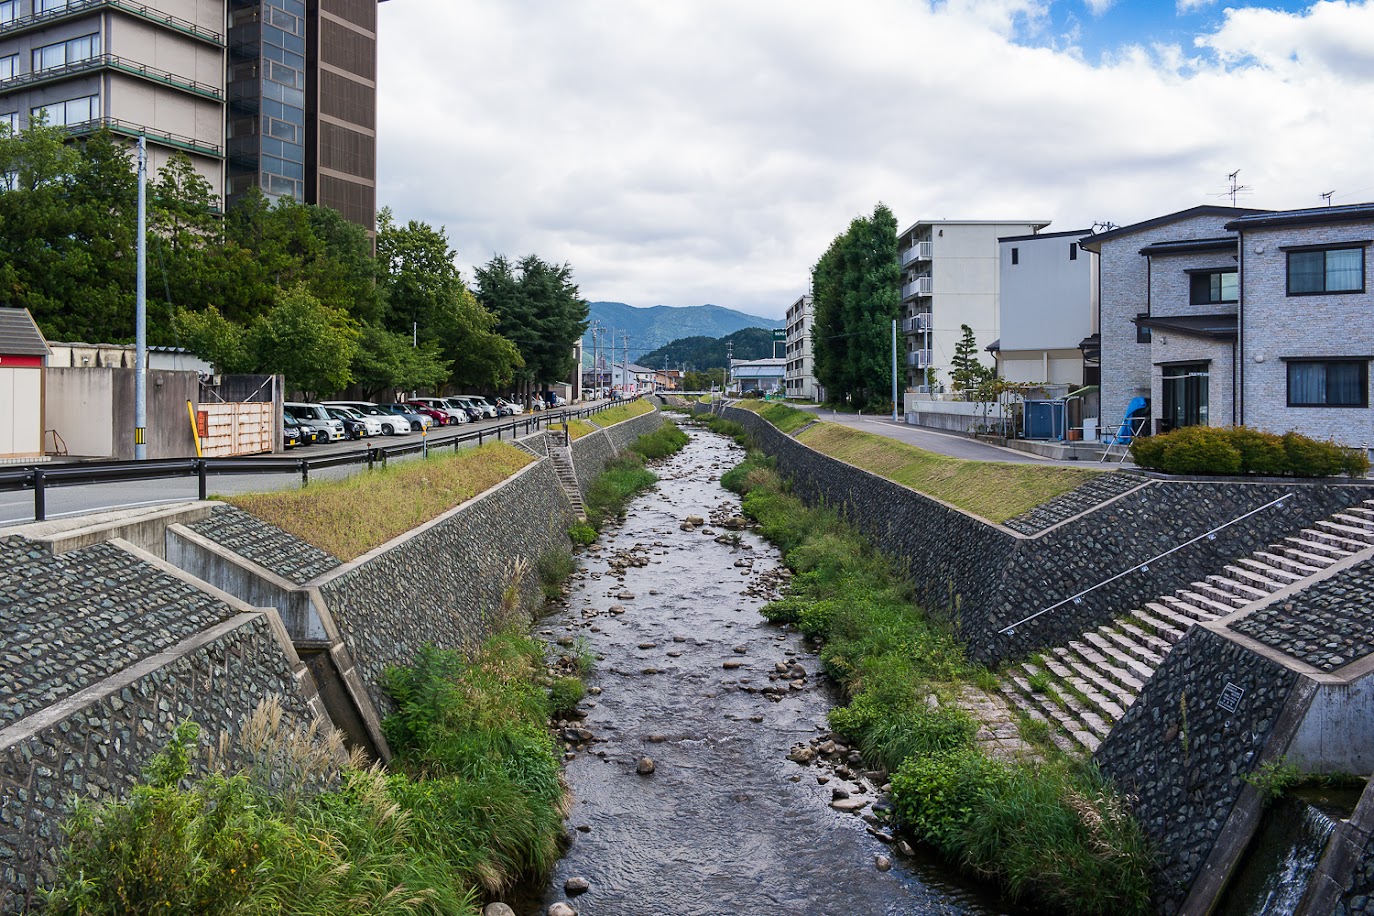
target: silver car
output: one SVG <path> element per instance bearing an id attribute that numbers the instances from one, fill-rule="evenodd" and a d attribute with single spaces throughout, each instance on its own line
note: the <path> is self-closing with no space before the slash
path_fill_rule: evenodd
<path id="1" fill-rule="evenodd" d="M 283 406 L 284 411 L 292 416 L 297 420 L 304 422 L 326 433 L 328 441 L 343 441 L 346 437 L 346 431 L 342 421 L 329 415 L 328 411 L 323 405 L 298 402 L 286 402 Z"/>

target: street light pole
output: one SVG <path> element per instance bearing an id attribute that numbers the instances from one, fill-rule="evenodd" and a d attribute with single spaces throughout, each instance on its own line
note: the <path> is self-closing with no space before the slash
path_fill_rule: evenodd
<path id="1" fill-rule="evenodd" d="M 137 209 L 136 272 L 136 367 L 134 460 L 146 460 L 147 392 L 146 264 L 147 206 L 146 195 L 147 173 L 147 160 L 146 137 L 140 136 L 138 140 L 138 186 Z"/>
<path id="2" fill-rule="evenodd" d="M 892 389 L 893 411 L 893 423 L 898 422 L 898 375 L 897 320 L 893 318 L 892 325 Z"/>

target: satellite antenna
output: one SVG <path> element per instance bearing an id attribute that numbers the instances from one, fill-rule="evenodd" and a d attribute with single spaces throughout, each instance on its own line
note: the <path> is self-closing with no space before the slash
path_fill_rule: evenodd
<path id="1" fill-rule="evenodd" d="M 1332 199 L 1335 193 L 1335 189 L 1322 193 L 1318 195 L 1324 199 L 1329 208 L 1332 204 Z"/>

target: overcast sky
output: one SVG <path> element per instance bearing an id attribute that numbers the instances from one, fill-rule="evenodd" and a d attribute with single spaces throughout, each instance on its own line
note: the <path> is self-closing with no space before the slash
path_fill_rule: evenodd
<path id="1" fill-rule="evenodd" d="M 642 306 L 716 304 L 777 318 L 805 288 L 810 267 L 849 220 L 884 201 L 903 228 L 920 219 L 1047 219 L 1053 232 L 1082 228 L 1100 220 L 1124 224 L 1200 204 L 1226 202 L 1227 174 L 1239 168 L 1243 207 L 1291 208 L 1323 205 L 1319 194 L 1334 190 L 1336 204 L 1374 200 L 1374 2 L 1228 4 L 1206 0 L 776 0 L 393 0 L 380 6 L 379 205 L 446 229 L 466 275 L 497 252 L 571 262 L 583 296 Z"/>

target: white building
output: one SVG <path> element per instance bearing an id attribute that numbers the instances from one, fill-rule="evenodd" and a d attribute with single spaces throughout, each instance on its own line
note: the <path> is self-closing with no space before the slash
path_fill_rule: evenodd
<path id="1" fill-rule="evenodd" d="M 787 359 L 783 358 L 767 358 L 756 360 L 730 359 L 727 382 L 727 390 L 742 393 L 753 390 L 766 393 L 784 389 Z"/>
<path id="2" fill-rule="evenodd" d="M 1002 237 L 999 241 L 1000 254 L 998 312 L 999 340 L 991 347 L 1000 377 L 1009 381 L 1078 387 L 1085 384 L 1082 342 L 1097 332 L 1097 259 L 1079 248 L 1079 240 L 1090 233 L 1088 229 L 1075 231 Z"/>
<path id="3" fill-rule="evenodd" d="M 811 400 L 822 400 L 821 392 L 814 377 L 814 359 L 812 345 L 812 329 L 814 321 L 814 309 L 811 294 L 805 294 L 790 306 L 786 315 L 786 362 L 785 391 L 787 397 Z"/>
<path id="4" fill-rule="evenodd" d="M 955 347 L 961 337 L 961 324 L 972 327 L 979 353 L 1000 337 L 998 298 L 1000 286 L 999 238 L 1033 234 L 1049 225 L 1049 220 L 936 220 L 916 222 L 900 235 L 898 245 L 902 268 L 902 295 L 908 385 L 917 392 L 948 385 Z"/>

